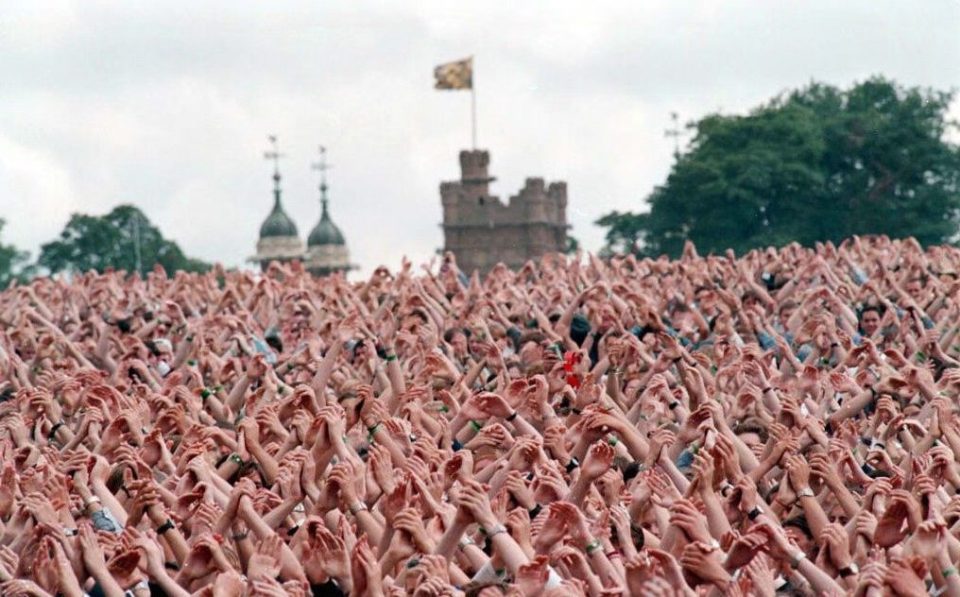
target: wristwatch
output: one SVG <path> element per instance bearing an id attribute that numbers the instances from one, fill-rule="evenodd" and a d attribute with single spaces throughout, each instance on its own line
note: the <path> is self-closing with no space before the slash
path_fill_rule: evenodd
<path id="1" fill-rule="evenodd" d="M 811 498 L 815 497 L 814 493 L 810 487 L 805 487 L 797 493 L 798 498 L 810 497 Z"/>
<path id="2" fill-rule="evenodd" d="M 859 569 L 856 563 L 852 562 L 847 566 L 842 568 L 838 571 L 839 576 L 845 578 L 859 574 Z"/>

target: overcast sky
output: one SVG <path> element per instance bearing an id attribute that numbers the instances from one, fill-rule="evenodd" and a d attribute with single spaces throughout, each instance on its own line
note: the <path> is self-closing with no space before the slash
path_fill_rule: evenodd
<path id="1" fill-rule="evenodd" d="M 280 136 L 284 202 L 304 238 L 319 218 L 317 174 L 309 168 L 319 143 L 329 148 L 332 217 L 346 235 L 353 259 L 366 273 L 381 262 L 395 268 L 403 253 L 423 262 L 443 243 L 438 182 L 458 178 L 457 152 L 469 145 L 469 93 L 432 90 L 433 66 L 474 54 L 479 118 L 479 145 L 492 151 L 493 192 L 506 201 L 530 175 L 568 182 L 571 231 L 591 251 L 602 245 L 602 231 L 591 223 L 609 210 L 642 210 L 644 197 L 667 176 L 673 143 L 663 135 L 673 110 L 689 121 L 714 111 L 744 112 L 783 90 L 817 80 L 844 86 L 877 73 L 905 83 L 947 89 L 960 87 L 960 1 L 808 0 L 797 1 L 743 0 L 583 2 L 579 1 L 392 2 L 350 1 L 99 2 L 88 0 L 0 1 L 0 216 L 8 220 L 2 239 L 34 252 L 59 233 L 72 212 L 104 213 L 121 201 L 136 204 L 190 255 L 240 266 L 254 251 L 258 228 L 271 207 L 271 166 L 262 159 L 268 133 Z"/>

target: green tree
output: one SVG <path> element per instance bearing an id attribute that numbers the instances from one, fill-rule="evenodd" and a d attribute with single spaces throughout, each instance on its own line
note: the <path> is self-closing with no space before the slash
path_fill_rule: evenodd
<path id="1" fill-rule="evenodd" d="M 165 239 L 160 232 L 139 209 L 131 205 L 120 205 L 104 216 L 94 216 L 83 214 L 73 214 L 57 240 L 42 245 L 38 263 L 53 273 L 66 270 L 82 272 L 92 270 L 102 272 L 109 268 L 133 272 L 137 270 L 137 257 L 139 253 L 141 274 L 150 270 L 159 263 L 169 274 L 179 270 L 194 271 L 206 271 L 210 266 L 204 262 L 186 257 L 176 242 Z"/>
<path id="2" fill-rule="evenodd" d="M 21 251 L 12 245 L 6 245 L 0 242 L 0 290 L 6 288 L 14 278 L 18 278 L 25 271 L 26 265 L 29 259 L 29 253 L 25 251 Z M 4 219 L 0 218 L 0 233 L 6 223 Z"/>
<path id="3" fill-rule="evenodd" d="M 665 184 L 655 189 L 648 198 L 649 213 L 638 214 L 613 212 L 596 223 L 607 228 L 607 251 L 625 251 L 638 246 L 637 253 L 680 255 L 685 239 L 693 240 L 701 251 L 720 253 L 729 248 L 741 253 L 755 247 L 831 240 L 836 242 L 855 234 L 885 234 L 896 237 L 914 236 L 924 245 L 955 241 L 960 213 L 960 148 L 944 139 L 947 129 L 957 125 L 946 118 L 952 94 L 916 88 L 903 88 L 884 78 L 873 78 L 846 90 L 816 83 L 780 96 L 744 116 L 710 114 L 691 126 L 695 133 L 689 150 L 678 158 Z"/>

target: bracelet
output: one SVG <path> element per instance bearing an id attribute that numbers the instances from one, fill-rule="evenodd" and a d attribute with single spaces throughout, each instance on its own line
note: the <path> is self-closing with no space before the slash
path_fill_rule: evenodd
<path id="1" fill-rule="evenodd" d="M 610 446 L 616 446 L 619 442 L 618 438 L 614 436 L 610 436 L 608 439 L 608 442 Z"/>
<path id="2" fill-rule="evenodd" d="M 799 566 L 802 561 L 807 558 L 806 554 L 802 550 L 791 556 L 791 561 L 790 563 L 792 568 L 796 570 Z"/>
<path id="3" fill-rule="evenodd" d="M 228 460 L 233 462 L 239 466 L 242 467 L 244 464 L 244 462 L 240 456 L 236 453 L 232 453 L 228 458 Z"/>
<path id="4" fill-rule="evenodd" d="M 601 540 L 595 539 L 588 543 L 585 547 L 585 551 L 588 555 L 592 555 L 596 551 L 602 547 Z"/>
<path id="5" fill-rule="evenodd" d="M 469 426 L 476 432 L 479 432 L 483 427 L 483 425 L 474 420 L 470 420 Z"/>
<path id="6" fill-rule="evenodd" d="M 463 550 L 467 547 L 471 545 L 475 545 L 475 541 L 468 536 L 464 536 L 458 543 L 458 549 Z"/>
<path id="7" fill-rule="evenodd" d="M 773 389 L 770 385 L 762 390 L 762 394 L 763 393 L 771 392 Z"/>
<path id="8" fill-rule="evenodd" d="M 679 401 L 673 400 L 668 406 L 669 410 L 674 410 L 680 405 Z"/>
<path id="9" fill-rule="evenodd" d="M 957 569 L 953 566 L 951 566 L 947 568 L 942 570 L 942 575 L 945 579 L 952 575 L 958 574 L 957 573 Z"/>
<path id="10" fill-rule="evenodd" d="M 608 552 L 604 555 L 609 559 L 611 559 L 617 557 L 622 557 L 619 551 L 618 551 L 614 549 L 609 552 Z"/>
<path id="11" fill-rule="evenodd" d="M 372 436 L 376 433 L 381 424 L 382 423 L 377 423 L 368 427 L 367 428 L 369 435 Z"/>
<path id="12" fill-rule="evenodd" d="M 570 461 L 567 464 L 565 468 L 568 473 L 570 473 L 579 466 L 579 461 L 575 457 L 571 457 Z"/>
<path id="13" fill-rule="evenodd" d="M 396 361 L 397 359 L 398 358 L 396 354 L 391 354 L 393 355 L 388 354 L 383 358 L 388 362 Z"/>
<path id="14" fill-rule="evenodd" d="M 368 508 L 366 504 L 360 501 L 352 505 L 348 508 L 351 513 L 355 516 L 357 515 L 359 511 L 368 510 Z"/>
<path id="15" fill-rule="evenodd" d="M 92 495 L 84 500 L 85 507 L 88 508 L 95 503 L 97 504 L 101 504 L 101 501 L 99 497 Z"/>
<path id="16" fill-rule="evenodd" d="M 514 412 L 505 418 L 506 421 L 511 422 L 517 418 L 519 414 L 519 412 L 515 410 Z"/>
<path id="17" fill-rule="evenodd" d="M 762 514 L 762 510 L 758 507 L 756 505 L 748 514 L 748 518 L 752 521 L 754 520 Z"/>
<path id="18" fill-rule="evenodd" d="M 489 530 L 485 530 L 484 532 L 488 539 L 492 539 L 495 536 L 499 534 L 508 532 L 506 527 L 502 524 L 498 524 Z"/>
<path id="19" fill-rule="evenodd" d="M 235 542 L 243 541 L 244 540 L 248 537 L 249 531 L 246 532 L 233 534 L 231 537 Z"/>
<path id="20" fill-rule="evenodd" d="M 168 519 L 164 524 L 157 528 L 157 534 L 162 536 L 166 532 L 175 528 L 174 522 L 170 519 Z"/>
<path id="21" fill-rule="evenodd" d="M 810 487 L 806 487 L 802 489 L 797 493 L 798 499 L 803 497 L 812 498 L 816 496 Z"/>

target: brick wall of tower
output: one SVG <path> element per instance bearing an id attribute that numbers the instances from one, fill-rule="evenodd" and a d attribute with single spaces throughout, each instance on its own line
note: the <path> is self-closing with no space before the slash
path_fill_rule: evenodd
<path id="1" fill-rule="evenodd" d="M 453 182 L 444 182 L 440 185 L 445 243 L 445 249 L 453 252 L 461 269 L 468 274 L 475 270 L 486 273 L 500 261 L 512 268 L 519 268 L 528 260 L 537 259 L 549 252 L 562 252 L 566 245 L 566 218 L 567 190 L 565 182 L 554 182 L 547 185 L 542 178 L 528 178 L 522 189 L 505 204 L 489 193 L 489 183 L 495 179 L 488 172 L 490 157 L 487 151 L 474 150 L 460 152 L 461 180 Z"/>

